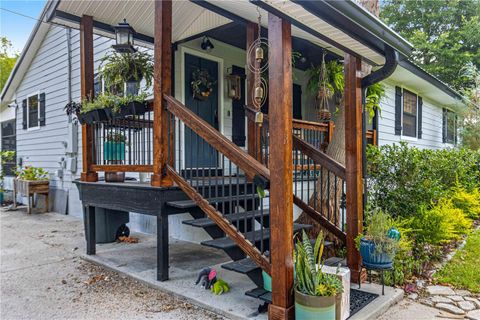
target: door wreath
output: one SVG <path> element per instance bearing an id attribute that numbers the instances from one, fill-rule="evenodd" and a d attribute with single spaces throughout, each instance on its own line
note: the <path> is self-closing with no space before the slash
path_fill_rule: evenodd
<path id="1" fill-rule="evenodd" d="M 203 101 L 207 100 L 210 95 L 213 91 L 213 88 L 216 82 L 209 73 L 206 69 L 197 69 L 192 72 L 191 79 L 191 85 L 193 94 L 193 98 Z"/>

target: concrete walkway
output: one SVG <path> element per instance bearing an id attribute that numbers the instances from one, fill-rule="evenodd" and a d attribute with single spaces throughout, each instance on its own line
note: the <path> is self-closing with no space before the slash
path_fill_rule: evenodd
<path id="1" fill-rule="evenodd" d="M 81 259 L 80 254 L 84 252 L 83 223 L 78 219 L 53 213 L 27 215 L 25 211 L 6 212 L 1 208 L 0 215 L 1 234 L 0 273 L 1 298 L 0 303 L 0 320 L 16 319 L 162 319 L 181 320 L 196 319 L 200 320 L 213 319 L 222 319 L 222 317 L 167 294 L 149 287 L 130 278 L 94 265 Z"/>

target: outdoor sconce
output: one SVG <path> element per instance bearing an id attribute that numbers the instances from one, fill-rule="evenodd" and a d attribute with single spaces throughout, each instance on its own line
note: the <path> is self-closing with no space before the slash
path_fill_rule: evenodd
<path id="1" fill-rule="evenodd" d="M 228 97 L 234 100 L 240 100 L 241 98 L 241 77 L 238 75 L 230 74 L 226 76 L 227 80 L 227 87 Z"/>
<path id="2" fill-rule="evenodd" d="M 206 51 L 208 52 L 215 48 L 213 44 L 207 36 L 204 36 L 201 44 L 201 48 Z"/>
<path id="3" fill-rule="evenodd" d="M 123 22 L 118 23 L 118 25 L 113 27 L 115 31 L 116 39 L 116 44 L 112 46 L 117 52 L 122 53 L 133 53 L 137 50 L 133 47 L 134 41 L 133 37 L 135 33 L 135 31 L 127 22 L 125 18 Z"/>

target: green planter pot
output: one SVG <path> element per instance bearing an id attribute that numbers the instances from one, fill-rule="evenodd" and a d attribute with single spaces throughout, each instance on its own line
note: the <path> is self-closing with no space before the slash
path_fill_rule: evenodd
<path id="1" fill-rule="evenodd" d="M 272 291 L 272 279 L 270 275 L 264 271 L 262 270 L 263 285 L 264 289 L 270 292 Z M 296 272 L 294 269 L 294 279 L 296 279 Z"/>
<path id="2" fill-rule="evenodd" d="M 106 141 L 104 144 L 104 159 L 108 161 L 123 161 L 125 158 L 125 142 L 120 142 Z"/>
<path id="3" fill-rule="evenodd" d="M 336 297 L 334 296 L 331 297 L 313 296 L 306 295 L 295 290 L 295 320 L 333 320 L 337 318 L 335 313 L 336 307 Z"/>

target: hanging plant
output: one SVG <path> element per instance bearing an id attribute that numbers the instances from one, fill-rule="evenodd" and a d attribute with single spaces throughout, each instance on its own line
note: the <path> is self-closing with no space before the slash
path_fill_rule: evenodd
<path id="1" fill-rule="evenodd" d="M 369 121 L 371 121 L 375 115 L 375 111 L 377 110 L 379 111 L 379 115 L 381 115 L 381 108 L 380 103 L 383 98 L 385 94 L 385 90 L 383 85 L 380 83 L 376 83 L 366 88 L 368 89 L 366 91 L 365 108 L 365 112 L 367 112 L 369 116 Z"/>
<path id="2" fill-rule="evenodd" d="M 193 94 L 193 98 L 203 101 L 207 99 L 213 91 L 213 88 L 216 82 L 212 77 L 207 70 L 203 69 L 197 69 L 192 72 L 191 79 L 191 85 Z"/>

